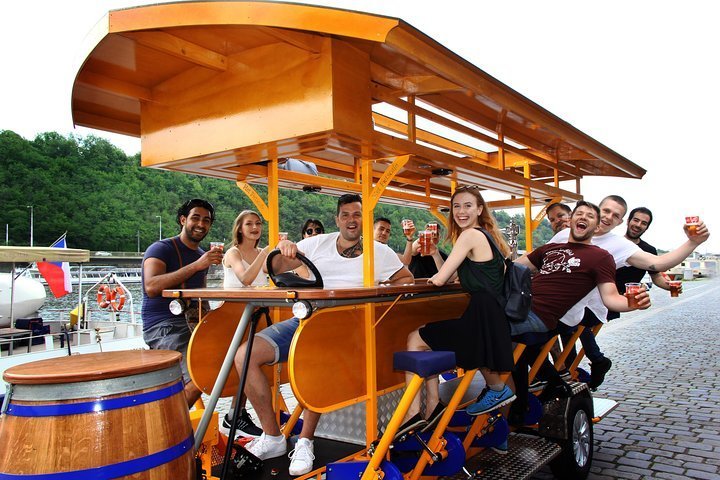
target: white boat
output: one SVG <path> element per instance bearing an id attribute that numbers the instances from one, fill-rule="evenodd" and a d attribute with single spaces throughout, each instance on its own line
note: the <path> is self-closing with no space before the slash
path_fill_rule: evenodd
<path id="1" fill-rule="evenodd" d="M 0 379 L 5 370 L 12 366 L 33 361 L 73 354 L 120 350 L 147 349 L 142 337 L 142 324 L 135 320 L 132 295 L 123 284 L 124 280 L 106 270 L 96 281 L 91 283 L 90 291 L 98 286 L 100 280 L 125 289 L 128 302 L 129 321 L 122 321 L 108 310 L 101 311 L 96 310 L 92 316 L 90 308 L 96 304 L 88 297 L 89 291 L 85 293 L 85 303 L 88 309 L 84 317 L 79 321 L 70 314 L 66 318 L 59 321 L 49 321 L 44 324 L 50 326 L 50 333 L 32 335 L 30 330 L 19 330 L 30 345 L 18 346 L 18 330 L 5 329 L 0 336 Z M 29 263 L 41 261 L 56 261 L 85 262 L 89 261 L 89 254 L 87 250 L 34 247 L 0 247 L 0 262 L 13 264 L 13 274 L 17 275 L 15 271 L 15 263 Z M 23 299 L 32 296 L 34 291 L 42 292 L 42 299 L 45 300 L 45 286 L 37 280 L 22 275 L 16 278 L 13 286 L 10 274 L 5 274 L 9 285 L 5 289 L 0 282 L 0 299 L 4 300 L 7 296 L 9 308 L 10 288 L 14 288 L 13 318 L 17 319 L 35 311 L 41 306 L 42 302 L 26 313 L 20 307 L 26 304 Z M 15 326 L 7 312 L 0 321 L 4 321 L 3 326 Z M 5 383 L 0 381 L 0 396 L 4 395 Z M 63 331 L 68 324 L 72 326 L 70 331 Z"/>
<path id="2" fill-rule="evenodd" d="M 81 272 L 82 274 L 82 284 L 92 284 L 102 279 L 112 272 L 113 274 L 124 283 L 141 283 L 141 267 L 122 267 L 107 265 L 91 265 L 89 266 L 83 266 L 81 270 L 78 266 L 70 266 L 71 284 L 77 286 L 80 282 Z M 37 267 L 33 266 L 26 271 L 26 274 L 44 284 L 48 283 L 40 273 Z"/>
<path id="3" fill-rule="evenodd" d="M 30 316 L 43 306 L 46 298 L 46 293 L 44 285 L 36 279 L 20 276 L 15 281 L 15 292 L 13 300 L 13 317 L 18 318 Z M 0 327 L 7 327 L 10 325 L 11 285 L 12 281 L 10 273 L 0 273 Z"/>

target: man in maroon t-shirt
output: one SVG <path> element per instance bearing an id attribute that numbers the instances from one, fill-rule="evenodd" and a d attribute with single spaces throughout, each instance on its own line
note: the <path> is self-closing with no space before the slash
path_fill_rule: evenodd
<path id="1" fill-rule="evenodd" d="M 626 297 L 618 293 L 615 283 L 615 264 L 612 256 L 606 251 L 591 244 L 591 239 L 599 220 L 599 209 L 596 205 L 580 200 L 573 211 L 570 220 L 570 242 L 562 244 L 550 244 L 540 247 L 516 260 L 530 268 L 536 274 L 532 281 L 532 303 L 529 318 L 526 322 L 511 324 L 512 334 L 516 335 L 531 332 L 545 332 L 553 330 L 557 327 L 559 319 L 573 306 L 594 288 L 598 287 L 604 304 L 613 311 L 631 311 Z M 649 308 L 649 295 L 645 292 L 636 298 L 642 308 Z"/>
<path id="2" fill-rule="evenodd" d="M 527 347 L 516 366 L 513 376 L 517 398 L 513 405 L 509 420 L 513 424 L 521 421 L 527 408 L 528 366 L 539 354 L 539 345 L 547 340 L 546 334 L 556 329 L 560 318 L 597 285 L 604 304 L 613 311 L 631 311 L 626 297 L 618 293 L 615 283 L 615 263 L 612 256 L 605 250 L 591 244 L 591 239 L 599 221 L 600 213 L 599 206 L 580 200 L 572 212 L 570 220 L 570 234 L 568 244 L 548 244 L 533 251 L 516 260 L 530 268 L 535 274 L 532 280 L 532 303 L 528 318 L 520 323 L 510 323 L 513 339 L 525 343 Z M 540 373 L 549 381 L 545 392 L 557 392 L 557 388 L 561 389 L 559 394 L 567 395 L 569 388 L 549 362 L 545 362 Z M 648 292 L 644 291 L 636 297 L 641 309 L 650 307 L 650 300 Z"/>

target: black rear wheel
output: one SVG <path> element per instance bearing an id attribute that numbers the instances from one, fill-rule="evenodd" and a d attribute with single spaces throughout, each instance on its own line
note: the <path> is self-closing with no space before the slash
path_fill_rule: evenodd
<path id="1" fill-rule="evenodd" d="M 551 470 L 558 479 L 565 480 L 585 479 L 589 473 L 593 456 L 593 443 L 592 402 L 592 398 L 582 397 L 576 397 L 571 400 L 570 408 L 568 412 L 568 439 L 561 442 L 563 449 L 560 455 L 550 463 Z"/>

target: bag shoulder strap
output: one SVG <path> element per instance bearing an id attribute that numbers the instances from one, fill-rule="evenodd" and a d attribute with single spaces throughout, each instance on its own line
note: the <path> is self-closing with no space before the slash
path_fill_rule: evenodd
<path id="1" fill-rule="evenodd" d="M 176 251 L 178 256 L 179 264 L 179 268 L 183 268 L 184 266 L 184 262 L 183 262 L 179 247 L 177 244 L 175 238 L 177 237 L 172 237 L 171 240 Z M 185 281 L 183 281 L 180 287 L 181 289 L 185 289 Z"/>

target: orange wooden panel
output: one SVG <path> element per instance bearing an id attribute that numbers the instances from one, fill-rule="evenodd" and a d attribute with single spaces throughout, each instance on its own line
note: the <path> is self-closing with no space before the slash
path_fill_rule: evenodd
<path id="1" fill-rule="evenodd" d="M 290 377 L 294 393 L 302 404 L 315 411 L 329 411 L 349 403 L 360 400 L 366 396 L 365 367 L 366 350 L 363 312 L 365 305 L 320 310 L 302 324 L 293 341 L 289 361 Z M 392 364 L 393 352 L 406 350 L 407 335 L 413 330 L 426 323 L 459 317 L 468 303 L 467 296 L 463 294 L 418 299 L 402 300 L 395 305 L 376 327 L 377 351 L 377 389 L 382 390 L 393 387 L 404 382 L 403 372 L 394 372 Z M 380 318 L 392 302 L 372 305 L 376 310 L 376 318 Z"/>
<path id="2" fill-rule="evenodd" d="M 215 75 L 203 83 L 203 88 L 175 94 L 164 103 L 142 102 L 142 162 L 144 166 L 150 166 L 176 159 L 185 158 L 257 144 L 283 138 L 291 138 L 333 129 L 333 100 L 330 40 L 325 40 L 322 53 L 314 55 L 285 44 L 275 44 L 247 51 L 230 60 L 228 71 Z M 239 75 L 237 70 L 247 71 L 248 75 Z"/>
<path id="3" fill-rule="evenodd" d="M 192 380 L 203 393 L 210 394 L 214 385 L 238 324 L 240 320 L 246 304 L 237 302 L 225 302 L 221 307 L 208 313 L 194 330 L 187 352 L 188 366 Z M 237 391 L 239 379 L 236 371 L 233 367 L 220 397 L 234 396 Z M 292 316 L 289 309 L 282 308 L 280 316 L 283 320 Z M 268 327 L 263 316 L 258 325 L 257 332 Z M 268 367 L 264 370 L 269 379 L 272 375 L 272 368 Z M 243 342 L 247 340 L 247 334 L 244 335 Z"/>

